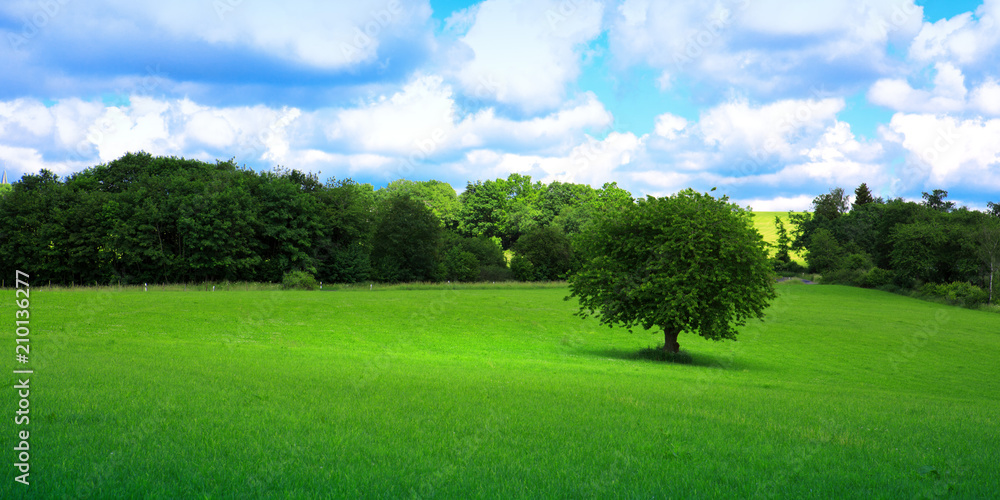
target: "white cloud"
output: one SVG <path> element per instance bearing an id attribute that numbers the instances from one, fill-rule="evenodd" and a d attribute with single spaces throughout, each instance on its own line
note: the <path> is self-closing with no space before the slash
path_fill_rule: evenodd
<path id="1" fill-rule="evenodd" d="M 486 0 L 477 7 L 474 22 L 459 42 L 468 47 L 465 61 L 461 62 L 455 76 L 460 83 L 463 93 L 479 100 L 492 100 L 531 113 L 557 108 L 564 98 L 566 85 L 577 77 L 580 71 L 579 46 L 599 35 L 604 7 L 594 0 L 583 0 L 571 2 L 554 0 Z"/>
<path id="2" fill-rule="evenodd" d="M 976 110 L 985 115 L 996 116 L 1000 116 L 1000 86 L 995 79 L 989 79 L 972 92 L 971 103 Z"/>
<path id="3" fill-rule="evenodd" d="M 743 154 L 752 153 L 768 156 L 775 155 L 781 158 L 790 158 L 799 155 L 801 148 L 797 143 L 799 138 L 805 135 L 817 135 L 836 121 L 836 114 L 844 108 L 844 101 L 839 99 L 804 100 L 784 100 L 758 107 L 751 106 L 745 99 L 722 104 L 703 113 L 699 122 L 699 128 L 706 144 L 724 151 L 735 151 Z"/>
<path id="4" fill-rule="evenodd" d="M 47 169 L 62 177 L 87 167 L 88 165 L 80 161 L 47 161 L 39 149 L 0 144 L 0 161 L 8 174 L 8 182 L 14 182 L 20 178 L 19 174 L 38 173 L 42 168 Z"/>
<path id="5" fill-rule="evenodd" d="M 436 76 L 423 76 L 415 79 L 390 97 L 383 96 L 362 106 L 338 111 L 334 120 L 327 128 L 327 136 L 353 150 L 401 154 L 409 154 L 430 140 L 429 148 L 433 150 L 440 146 L 433 137 L 449 132 L 454 128 L 455 112 L 451 88 L 443 84 L 442 79 Z"/>
<path id="6" fill-rule="evenodd" d="M 656 118 L 655 126 L 654 130 L 656 134 L 669 140 L 674 139 L 678 136 L 679 132 L 683 131 L 687 126 L 687 120 L 681 117 L 668 113 L 664 113 Z"/>
<path id="7" fill-rule="evenodd" d="M 984 62 L 992 58 L 1000 39 L 997 22 L 1000 18 L 1000 0 L 985 0 L 974 13 L 964 13 L 949 19 L 943 19 L 933 23 L 924 23 L 919 33 L 915 38 L 909 49 L 909 56 L 916 61 L 928 62 L 933 61 L 949 61 L 962 66 Z"/>
<path id="8" fill-rule="evenodd" d="M 925 114 L 910 114 L 896 113 L 887 128 L 893 133 L 886 135 L 887 140 L 896 141 L 909 153 L 910 160 L 900 180 L 906 184 L 938 187 L 963 186 L 996 189 L 1000 188 L 1000 142 L 996 141 L 1000 134 L 1000 119 L 958 119 L 954 117 Z"/>
<path id="9" fill-rule="evenodd" d="M 115 33 L 129 37 L 143 37 L 151 32 L 163 33 L 180 40 L 196 39 L 221 47 L 244 46 L 280 59 L 285 59 L 311 66 L 329 69 L 347 68 L 373 59 L 382 43 L 388 39 L 405 39 L 416 41 L 426 37 L 426 26 L 432 12 L 426 1 L 382 0 L 361 0 L 349 2 L 321 2 L 305 0 L 289 0 L 279 3 L 255 2 L 239 0 L 177 0 L 169 2 L 137 2 L 129 0 L 98 0 L 87 2 L 74 2 L 71 9 L 63 6 L 57 15 L 51 16 L 51 26 L 63 33 L 89 37 L 95 32 Z M 23 1 L 8 6 L 7 10 L 16 19 L 41 13 L 44 3 Z"/>
<path id="10" fill-rule="evenodd" d="M 634 135 L 611 134 L 601 142 L 589 138 L 589 130 L 605 130 L 614 119 L 592 93 L 586 93 L 550 114 L 520 121 L 498 116 L 489 108 L 459 118 L 450 88 L 440 76 L 417 76 L 397 92 L 346 108 L 330 108 L 304 112 L 296 108 L 245 107 L 212 107 L 186 99 L 167 99 L 131 95 L 122 106 L 109 106 L 72 99 L 47 107 L 33 99 L 0 102 L 0 130 L 6 131 L 0 145 L 16 135 L 34 139 L 32 151 L 76 158 L 89 165 L 113 160 L 130 151 L 144 150 L 155 155 L 175 155 L 209 160 L 235 156 L 238 160 L 270 166 L 277 163 L 305 170 L 327 170 L 327 175 L 380 174 L 394 178 L 460 169 L 452 160 L 475 151 L 492 151 L 505 161 L 495 162 L 498 169 L 526 165 L 538 157 L 544 175 L 580 178 L 599 176 L 602 166 L 626 164 L 635 145 Z M 17 168 L 30 169 L 45 163 L 40 155 L 36 158 L 23 152 L 9 156 Z"/>
<path id="11" fill-rule="evenodd" d="M 923 9 L 909 0 L 879 0 L 858 4 L 849 0 L 836 0 L 820 4 L 783 0 L 695 2 L 657 2 L 649 0 L 625 0 L 618 8 L 609 30 L 609 40 L 615 56 L 625 64 L 644 63 L 670 74 L 660 84 L 684 74 L 714 86 L 732 86 L 761 95 L 778 96 L 790 89 L 804 90 L 812 86 L 853 85 L 873 74 L 886 73 L 892 64 L 885 55 L 887 43 L 907 43 L 920 29 Z"/>
<path id="12" fill-rule="evenodd" d="M 897 78 L 879 80 L 870 88 L 867 97 L 872 103 L 898 111 L 913 113 L 955 113 L 976 112 L 988 115 L 1000 115 L 1000 88 L 995 80 L 989 78 L 971 92 L 971 97 L 965 84 L 965 77 L 960 69 L 948 62 L 940 62 L 935 64 L 936 73 L 933 90 L 914 89 L 905 79 Z"/>
<path id="13" fill-rule="evenodd" d="M 597 187 L 607 182 L 623 182 L 622 175 L 629 175 L 621 168 L 631 163 L 634 157 L 641 152 L 645 140 L 630 133 L 612 132 L 602 140 L 586 137 L 571 148 L 550 155 L 506 153 L 483 149 L 468 151 L 460 162 L 452 166 L 455 171 L 472 178 L 506 177 L 509 173 L 514 172 L 532 175 L 534 179 L 549 182 L 555 181 L 581 183 Z"/>
<path id="14" fill-rule="evenodd" d="M 563 108 L 547 115 L 520 121 L 498 116 L 491 107 L 460 118 L 457 113 L 452 90 L 438 75 L 418 76 L 393 96 L 382 97 L 354 108 L 338 110 L 327 129 L 327 137 L 350 151 L 369 151 L 383 154 L 426 157 L 445 154 L 459 150 L 490 148 L 525 150 L 544 150 L 548 148 L 564 148 L 567 143 L 578 140 L 585 129 L 608 127 L 613 118 L 593 94 L 587 93 L 577 100 L 567 102 Z"/>
<path id="15" fill-rule="evenodd" d="M 0 133 L 8 134 L 13 133 L 16 128 L 36 136 L 48 134 L 55 123 L 50 112 L 42 103 L 32 99 L 17 99 L 13 101 L 0 103 Z"/>

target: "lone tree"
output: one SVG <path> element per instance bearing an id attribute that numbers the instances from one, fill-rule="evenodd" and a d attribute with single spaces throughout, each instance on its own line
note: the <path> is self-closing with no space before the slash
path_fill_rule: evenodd
<path id="1" fill-rule="evenodd" d="M 855 191 L 855 199 L 853 203 L 852 208 L 856 209 L 857 207 L 872 203 L 876 201 L 872 195 L 870 190 L 866 183 L 862 183 Z"/>
<path id="2" fill-rule="evenodd" d="M 663 329 L 666 352 L 679 352 L 678 334 L 685 330 L 713 340 L 736 339 L 736 326 L 744 325 L 748 317 L 761 318 L 766 307 L 775 296 L 773 271 L 768 259 L 766 244 L 753 226 L 751 212 L 730 203 L 725 195 L 720 199 L 688 189 L 669 197 L 641 199 L 636 203 L 597 218 L 579 240 L 583 261 L 582 268 L 568 279 L 572 295 L 580 300 L 580 316 L 594 315 L 609 326 L 620 324 L 630 329 L 639 324 L 646 329 L 657 326 Z"/>

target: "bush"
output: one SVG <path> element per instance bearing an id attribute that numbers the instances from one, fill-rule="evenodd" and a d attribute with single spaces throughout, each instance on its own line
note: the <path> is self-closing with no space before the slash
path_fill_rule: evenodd
<path id="1" fill-rule="evenodd" d="M 873 288 L 880 289 L 893 283 L 894 276 L 891 271 L 875 267 L 868 271 L 864 276 L 862 280 L 862 286 L 866 288 Z"/>
<path id="2" fill-rule="evenodd" d="M 964 307 L 975 307 L 986 302 L 987 298 L 987 292 L 979 287 L 966 282 L 954 282 L 947 285 L 938 286 L 938 292 L 942 294 L 946 300 L 950 303 Z"/>
<path id="3" fill-rule="evenodd" d="M 518 239 L 513 248 L 517 256 L 530 263 L 530 273 L 525 269 L 520 270 L 525 272 L 520 276 L 518 270 L 514 270 L 515 275 L 521 281 L 551 281 L 564 278 L 567 273 L 571 271 L 574 265 L 574 257 L 570 240 L 560 229 L 549 226 L 532 229 Z M 513 260 L 511 265 L 513 270 L 514 266 Z"/>
<path id="4" fill-rule="evenodd" d="M 478 277 L 479 273 L 479 262 L 474 254 L 456 248 L 449 252 L 445 260 L 447 279 L 456 281 L 467 282 L 475 281 Z"/>
<path id="5" fill-rule="evenodd" d="M 510 281 L 514 280 L 514 274 L 508 267 L 497 265 L 487 265 L 479 267 L 479 281 L 493 282 L 500 281 Z"/>
<path id="6" fill-rule="evenodd" d="M 861 269 L 840 268 L 831 270 L 822 274 L 821 282 L 825 284 L 837 284 L 853 286 L 861 286 L 866 272 Z"/>
<path id="7" fill-rule="evenodd" d="M 519 281 L 536 281 L 539 279 L 534 266 L 531 261 L 522 255 L 515 255 L 511 260 L 510 265 L 510 269 L 514 278 Z"/>
<path id="8" fill-rule="evenodd" d="M 286 289 L 316 290 L 320 287 L 317 281 L 310 273 L 303 271 L 294 271 L 283 274 L 282 287 Z"/>
<path id="9" fill-rule="evenodd" d="M 793 275 L 806 272 L 807 268 L 794 261 L 784 261 L 777 259 L 772 259 L 773 265 L 776 272 L 784 274 L 787 273 Z"/>
<path id="10" fill-rule="evenodd" d="M 939 284 L 928 283 L 921 286 L 918 291 L 919 294 L 926 297 L 934 297 L 944 299 L 947 303 L 964 307 L 974 308 L 986 302 L 988 295 L 986 291 L 979 287 L 966 282 L 954 282 L 949 284 Z"/>

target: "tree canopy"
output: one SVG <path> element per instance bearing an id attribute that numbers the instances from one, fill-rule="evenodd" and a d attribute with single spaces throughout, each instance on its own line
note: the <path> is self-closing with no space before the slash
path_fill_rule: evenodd
<path id="1" fill-rule="evenodd" d="M 604 325 L 663 329 L 665 341 L 664 349 L 671 353 L 679 350 L 677 335 L 685 330 L 713 340 L 736 339 L 737 328 L 751 318 L 761 318 L 766 307 L 775 296 L 773 271 L 767 256 L 766 244 L 753 226 L 751 213 L 728 201 L 728 197 L 717 198 L 688 189 L 668 197 L 649 197 L 603 214 L 581 236 L 581 269 L 569 278 L 571 297 L 578 297 L 581 316 L 596 315 Z"/>
<path id="2" fill-rule="evenodd" d="M 218 281 L 281 281 L 286 274 L 301 271 L 325 282 L 424 280 L 512 280 L 506 254 L 523 235 L 533 235 L 520 247 L 522 264 L 534 262 L 536 272 L 526 274 L 527 279 L 561 279 L 576 255 L 572 241 L 594 216 L 612 207 L 633 202 L 631 194 L 611 183 L 597 190 L 584 184 L 535 182 L 527 175 L 511 174 L 508 178 L 473 182 L 460 197 L 447 182 L 397 180 L 380 189 L 348 179 L 329 179 L 324 185 L 315 175 L 281 167 L 259 172 L 241 167 L 232 160 L 211 163 L 135 152 L 62 178 L 49 171 L 26 175 L 0 193 L 0 273 L 28 267 L 39 280 L 60 284 L 159 283 Z"/>
<path id="3" fill-rule="evenodd" d="M 810 271 L 822 273 L 823 282 L 905 291 L 919 295 L 943 298 L 950 302 L 970 306 L 992 301 L 991 291 L 998 271 L 991 244 L 997 206 L 990 203 L 986 211 L 971 210 L 947 200 L 948 192 L 940 189 L 924 192 L 922 202 L 876 198 L 867 203 L 857 203 L 867 189 L 863 183 L 855 192 L 857 196 L 851 210 L 834 217 L 820 216 L 820 211 L 830 206 L 828 195 L 821 195 L 814 200 L 815 215 L 795 214 L 791 216 L 794 237 L 793 248 L 805 249 Z"/>

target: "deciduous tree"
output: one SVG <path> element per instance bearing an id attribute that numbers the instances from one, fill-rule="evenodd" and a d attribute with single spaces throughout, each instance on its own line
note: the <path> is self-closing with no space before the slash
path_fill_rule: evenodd
<path id="1" fill-rule="evenodd" d="M 582 268 L 569 278 L 571 296 L 579 299 L 581 316 L 596 315 L 606 325 L 642 326 L 647 329 L 657 326 L 663 330 L 666 352 L 678 352 L 677 336 L 684 330 L 714 340 L 735 339 L 738 327 L 751 318 L 761 318 L 767 305 L 775 297 L 773 272 L 762 236 L 754 229 L 751 212 L 727 201 L 727 197 L 717 198 L 688 189 L 669 197 L 648 197 L 619 211 L 603 213 L 581 236 Z"/>

